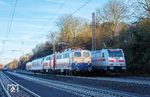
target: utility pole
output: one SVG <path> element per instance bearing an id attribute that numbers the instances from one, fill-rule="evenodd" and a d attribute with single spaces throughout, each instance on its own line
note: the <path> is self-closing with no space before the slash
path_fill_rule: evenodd
<path id="1" fill-rule="evenodd" d="M 95 13 L 92 13 L 92 51 L 95 50 L 96 50 L 96 32 L 95 19 Z"/>
<path id="2" fill-rule="evenodd" d="M 54 56 L 53 67 L 54 71 L 55 70 L 56 60 L 56 55 L 55 50 L 56 52 L 55 47 L 55 39 L 53 42 L 53 50 Z"/>
<path id="3" fill-rule="evenodd" d="M 22 43 L 20 44 L 22 44 L 22 48 L 21 48 L 23 52 L 23 56 L 24 54 L 23 48 L 24 44 L 24 41 L 22 39 Z"/>
<path id="4" fill-rule="evenodd" d="M 53 55 L 54 53 L 53 60 L 54 58 L 53 63 L 53 68 L 55 71 L 56 59 L 56 55 L 55 50 L 56 52 L 55 43 L 55 37 L 53 32 L 51 35 L 51 36 L 53 40 L 52 39 L 53 43 Z"/>

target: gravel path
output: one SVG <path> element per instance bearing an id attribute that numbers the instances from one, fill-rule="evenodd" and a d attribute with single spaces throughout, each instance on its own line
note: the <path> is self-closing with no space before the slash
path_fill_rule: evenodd
<path id="1" fill-rule="evenodd" d="M 47 85 L 39 84 L 35 82 L 37 81 L 31 81 L 27 79 L 25 79 L 12 75 L 12 72 L 11 74 L 6 72 L 4 73 L 10 78 L 17 82 L 19 84 L 30 90 L 35 93 L 42 97 L 81 97 L 74 94 L 70 93 L 57 89 L 50 87 Z"/>
<path id="2" fill-rule="evenodd" d="M 3 90 L 2 86 L 0 84 L 0 97 L 7 97 Z"/>
<path id="3" fill-rule="evenodd" d="M 11 79 L 7 78 L 1 71 L 0 74 L 0 78 L 2 83 L 6 90 L 8 94 L 8 96 L 15 97 L 35 97 L 28 92 L 21 88 L 21 87 L 18 83 L 18 89 L 19 87 L 18 91 L 12 92 L 11 92 L 7 90 L 8 86 L 9 85 L 13 85 L 11 84 L 17 85 L 17 83 L 11 81 Z"/>
<path id="4" fill-rule="evenodd" d="M 111 89 L 107 90 L 99 88 L 95 88 L 84 86 L 79 85 L 70 83 L 61 82 L 59 81 L 49 80 L 41 78 L 29 76 L 17 73 L 13 73 L 11 72 L 11 74 L 17 76 L 15 77 L 20 77 L 20 78 L 29 80 L 35 82 L 39 84 L 48 86 L 54 88 L 64 91 L 79 95 L 79 96 L 86 97 L 135 97 L 138 95 L 132 95 L 134 94 L 127 93 L 120 91 L 115 91 Z M 8 72 L 9 73 L 10 75 L 10 72 Z"/>
<path id="5" fill-rule="evenodd" d="M 91 87 L 98 88 L 100 87 L 105 89 L 109 89 L 120 90 L 126 92 L 138 94 L 146 97 L 150 97 L 150 86 L 148 85 L 139 84 L 133 83 L 128 83 L 119 81 L 103 80 L 89 79 L 87 78 L 73 77 L 58 76 L 54 75 L 45 75 L 39 74 L 33 75 L 32 73 L 28 73 L 28 75 L 30 75 L 38 77 L 47 79 L 60 81 L 63 82 L 78 84 L 85 86 L 89 86 Z M 122 78 L 121 79 L 122 81 Z"/>

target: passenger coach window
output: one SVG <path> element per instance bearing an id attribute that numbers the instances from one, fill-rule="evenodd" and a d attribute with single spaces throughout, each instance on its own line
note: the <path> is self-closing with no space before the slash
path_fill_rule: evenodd
<path id="1" fill-rule="evenodd" d="M 90 56 L 89 52 L 83 52 L 83 56 L 85 57 L 89 57 Z"/>
<path id="2" fill-rule="evenodd" d="M 67 53 L 67 58 L 69 58 L 69 53 Z"/>
<path id="3" fill-rule="evenodd" d="M 58 59 L 62 59 L 62 55 L 58 55 L 57 58 Z"/>
<path id="4" fill-rule="evenodd" d="M 63 58 L 69 58 L 69 54 L 67 53 L 63 55 Z"/>
<path id="5" fill-rule="evenodd" d="M 74 56 L 77 57 L 81 57 L 81 52 L 74 52 Z"/>
<path id="6" fill-rule="evenodd" d="M 102 53 L 102 57 L 104 57 L 104 53 Z"/>
<path id="7" fill-rule="evenodd" d="M 49 60 L 49 56 L 48 58 L 45 59 L 48 60 Z"/>

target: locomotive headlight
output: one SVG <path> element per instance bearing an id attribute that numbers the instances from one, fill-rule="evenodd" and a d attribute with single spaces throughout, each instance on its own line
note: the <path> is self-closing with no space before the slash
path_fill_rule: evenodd
<path id="1" fill-rule="evenodd" d="M 90 64 L 89 60 L 88 62 L 88 66 Z"/>
<path id="2" fill-rule="evenodd" d="M 114 67 L 109 67 L 110 70 L 114 69 Z"/>
<path id="3" fill-rule="evenodd" d="M 126 68 L 127 67 L 123 67 L 121 68 L 125 70 Z"/>
<path id="4" fill-rule="evenodd" d="M 113 64 L 110 64 L 110 66 L 113 66 Z"/>
<path id="5" fill-rule="evenodd" d="M 120 64 L 121 66 L 125 66 L 125 64 Z"/>
<path id="6" fill-rule="evenodd" d="M 75 65 L 77 65 L 77 61 L 75 61 Z"/>

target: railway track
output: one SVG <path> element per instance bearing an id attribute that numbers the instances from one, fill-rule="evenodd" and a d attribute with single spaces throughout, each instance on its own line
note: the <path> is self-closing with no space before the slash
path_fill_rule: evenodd
<path id="1" fill-rule="evenodd" d="M 20 74 L 16 73 L 8 72 L 8 73 L 13 75 L 24 79 L 27 80 L 33 81 L 39 84 L 40 84 L 53 88 L 57 89 L 71 93 L 72 93 L 79 96 L 84 97 L 135 97 L 135 95 L 129 94 L 118 92 L 111 90 L 106 90 L 98 88 L 94 88 L 85 86 L 78 85 L 76 84 L 72 84 L 58 81 L 43 79 L 44 78 L 39 78 L 27 75 Z"/>
<path id="2" fill-rule="evenodd" d="M 57 75 L 55 76 L 62 77 L 74 78 L 85 79 L 93 80 L 106 81 L 119 82 L 123 83 L 132 84 L 141 85 L 150 86 L 150 80 L 140 79 L 133 79 L 126 77 L 127 78 L 122 78 L 118 77 L 120 78 L 114 77 L 90 77 L 76 76 L 62 75 Z M 33 74 L 34 73 L 23 71 L 19 71 L 19 73 L 29 74 Z M 47 75 L 49 74 L 45 74 L 37 73 L 35 74 L 42 75 Z"/>
<path id="3" fill-rule="evenodd" d="M 131 84 L 143 85 L 148 86 L 146 85 L 150 86 L 150 80 L 142 80 L 140 79 L 141 80 L 137 79 L 121 78 L 109 77 L 87 77 L 73 76 L 66 76 L 62 75 L 58 75 L 56 76 L 65 77 L 72 77 L 84 79 L 96 80 L 105 81 L 110 81 L 119 82 Z"/>
<path id="4" fill-rule="evenodd" d="M 149 86 L 150 81 L 147 76 L 145 79 L 145 77 L 138 79 L 137 77 L 135 78 L 124 76 L 126 77 L 111 77 L 113 76 L 105 77 L 89 77 L 77 76 L 61 75 L 54 75 L 46 74 L 36 73 L 35 75 L 31 72 L 22 71 L 18 71 L 18 73 L 24 74 L 26 75 L 35 76 L 41 78 L 59 81 L 67 83 L 72 83 L 80 85 L 82 85 L 90 87 L 99 88 L 99 87 L 111 89 L 119 91 L 123 91 L 128 93 L 137 94 L 137 96 L 142 97 L 140 96 L 145 97 L 149 97 L 150 95 L 150 84 Z"/>
<path id="5" fill-rule="evenodd" d="M 0 83 L 4 91 L 7 96 L 8 97 L 40 97 L 40 96 L 36 94 L 24 87 L 14 81 L 7 76 L 2 72 L 0 72 Z"/>

